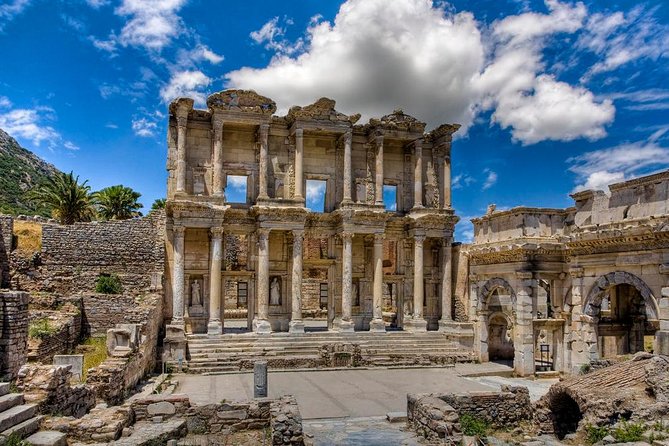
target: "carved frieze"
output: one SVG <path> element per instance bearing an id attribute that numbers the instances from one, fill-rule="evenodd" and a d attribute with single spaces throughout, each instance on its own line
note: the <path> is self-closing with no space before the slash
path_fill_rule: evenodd
<path id="1" fill-rule="evenodd" d="M 303 107 L 295 106 L 290 109 L 286 117 L 288 123 L 292 123 L 298 120 L 313 120 L 350 123 L 352 125 L 356 123 L 360 118 L 361 114 L 346 115 L 335 110 L 335 100 L 323 97 L 319 99 L 314 103 Z"/>
<path id="2" fill-rule="evenodd" d="M 252 90 L 227 90 L 215 93 L 209 96 L 207 100 L 207 106 L 212 109 L 239 111 L 269 115 L 273 114 L 276 110 L 276 105 L 274 101 L 266 97 L 260 95 Z"/>

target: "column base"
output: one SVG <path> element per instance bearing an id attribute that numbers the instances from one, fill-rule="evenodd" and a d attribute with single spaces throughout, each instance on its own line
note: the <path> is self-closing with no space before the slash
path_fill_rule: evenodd
<path id="1" fill-rule="evenodd" d="M 305 332 L 305 326 L 303 321 L 301 320 L 291 320 L 289 324 L 289 333 L 292 334 L 304 334 Z"/>
<path id="2" fill-rule="evenodd" d="M 267 320 L 261 320 L 259 319 L 255 325 L 255 332 L 259 334 L 268 334 L 272 333 L 271 325 L 269 321 Z"/>
<path id="3" fill-rule="evenodd" d="M 379 333 L 384 333 L 386 332 L 385 325 L 384 321 L 380 318 L 376 319 L 372 319 L 369 324 L 370 328 L 369 330 L 370 332 Z"/>
<path id="4" fill-rule="evenodd" d="M 427 332 L 427 321 L 423 319 L 413 319 L 405 321 L 403 328 L 407 331 L 414 332 Z"/>
<path id="5" fill-rule="evenodd" d="M 353 321 L 350 321 L 340 320 L 337 325 L 337 331 L 341 332 L 342 333 L 353 333 L 355 330 L 355 325 Z"/>
<path id="6" fill-rule="evenodd" d="M 207 327 L 207 335 L 211 336 L 212 335 L 221 335 L 223 332 L 223 325 L 221 321 L 219 320 L 210 320 Z"/>

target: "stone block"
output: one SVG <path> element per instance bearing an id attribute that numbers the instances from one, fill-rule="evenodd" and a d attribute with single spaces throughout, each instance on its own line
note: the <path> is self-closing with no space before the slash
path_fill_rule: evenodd
<path id="1" fill-rule="evenodd" d="M 665 355 L 669 355 L 669 331 L 660 331 L 655 334 L 656 352 L 654 353 Z"/>
<path id="2" fill-rule="evenodd" d="M 54 355 L 53 360 L 53 365 L 62 366 L 70 366 L 70 371 L 73 377 L 79 381 L 82 381 L 83 373 L 84 355 Z"/>
<path id="3" fill-rule="evenodd" d="M 164 401 L 160 401 L 155 403 L 149 404 L 146 409 L 149 417 L 160 415 L 172 415 L 176 413 L 176 409 L 174 405 L 168 402 Z"/>
<path id="4" fill-rule="evenodd" d="M 136 349 L 139 345 L 141 341 L 141 324 L 129 324 L 124 323 L 120 324 L 116 324 L 116 328 L 124 329 L 130 332 L 130 346 L 132 350 Z"/>
<path id="5" fill-rule="evenodd" d="M 27 444 L 35 446 L 67 446 L 66 434 L 61 432 L 55 431 L 41 431 L 35 433 L 26 439 Z"/>
<path id="6" fill-rule="evenodd" d="M 132 336 L 131 332 L 127 329 L 115 328 L 107 330 L 107 339 L 106 343 L 107 351 L 110 356 L 127 356 L 133 351 Z"/>

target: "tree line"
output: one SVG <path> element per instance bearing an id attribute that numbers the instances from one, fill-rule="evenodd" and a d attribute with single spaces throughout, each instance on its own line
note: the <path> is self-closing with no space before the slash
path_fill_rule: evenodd
<path id="1" fill-rule="evenodd" d="M 98 191 L 92 191 L 87 180 L 80 182 L 79 177 L 70 172 L 57 174 L 39 186 L 29 194 L 29 199 L 52 210 L 52 217 L 56 219 L 62 224 L 68 225 L 78 222 L 86 222 L 94 220 L 122 220 L 142 216 L 139 210 L 143 207 L 138 201 L 142 194 L 122 185 L 109 186 Z M 165 208 L 165 199 L 156 199 L 152 205 L 151 210 Z"/>

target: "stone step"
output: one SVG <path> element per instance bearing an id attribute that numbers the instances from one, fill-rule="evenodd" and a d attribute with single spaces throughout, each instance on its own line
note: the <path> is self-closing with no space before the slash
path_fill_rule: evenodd
<path id="1" fill-rule="evenodd" d="M 9 394 L 11 390 L 11 384 L 9 383 L 0 383 L 0 396 L 3 396 Z"/>
<path id="2" fill-rule="evenodd" d="M 168 440 L 181 438 L 187 434 L 186 420 L 175 418 L 160 423 L 140 422 L 135 424 L 133 432 L 129 437 L 124 437 L 112 443 L 116 446 L 145 446 L 161 444 L 167 444 Z"/>
<path id="3" fill-rule="evenodd" d="M 224 343 L 198 344 L 194 345 L 189 344 L 190 351 L 200 350 L 223 349 L 234 351 L 247 351 L 253 349 L 259 350 L 266 349 L 297 348 L 319 348 L 328 343 L 312 342 L 271 343 L 259 343 L 250 344 Z M 449 342 L 439 341 L 421 342 L 408 341 L 400 342 L 361 342 L 356 344 L 363 348 L 374 348 L 394 346 L 401 347 L 413 347 L 446 346 L 451 346 L 456 347 L 457 343 Z"/>
<path id="4" fill-rule="evenodd" d="M 20 405 L 24 403 L 24 399 L 23 394 L 14 393 L 11 393 L 0 396 L 0 412 L 3 412 L 12 407 Z"/>
<path id="5" fill-rule="evenodd" d="M 26 404 L 12 407 L 0 414 L 0 432 L 3 432 L 35 416 L 37 410 L 37 406 L 33 404 Z"/>
<path id="6" fill-rule="evenodd" d="M 220 335 L 216 336 L 200 335 L 188 335 L 188 341 L 195 343 L 204 343 L 221 341 L 226 342 L 251 342 L 260 341 L 264 342 L 275 341 L 309 340 L 326 342 L 330 341 L 335 342 L 341 341 L 350 342 L 363 341 L 372 339 L 400 340 L 403 339 L 419 340 L 444 339 L 447 335 L 436 332 L 420 333 L 404 333 L 399 335 L 394 333 L 376 333 L 357 332 L 353 333 L 324 335 L 318 336 L 310 334 L 303 334 L 297 335 L 291 334 L 249 335 Z"/>
<path id="7" fill-rule="evenodd" d="M 33 446 L 68 446 L 66 434 L 61 432 L 55 431 L 39 431 L 26 438 L 27 443 Z"/>
<path id="8" fill-rule="evenodd" d="M 42 416 L 35 416 L 37 417 L 32 417 L 15 425 L 4 431 L 0 432 L 0 436 L 8 437 L 13 434 L 17 435 L 21 438 L 24 438 L 38 431 L 41 422 L 44 417 Z"/>

